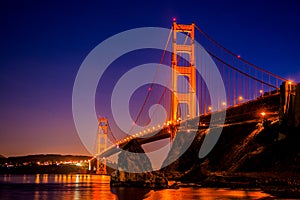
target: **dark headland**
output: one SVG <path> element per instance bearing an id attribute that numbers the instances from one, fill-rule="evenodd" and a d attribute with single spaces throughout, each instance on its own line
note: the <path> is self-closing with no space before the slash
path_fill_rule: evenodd
<path id="1" fill-rule="evenodd" d="M 209 187 L 244 188 L 259 188 L 267 192 L 276 196 L 295 197 L 300 198 L 300 127 L 290 126 L 284 122 L 284 119 L 280 118 L 280 100 L 278 96 L 274 95 L 264 99 L 262 104 L 258 101 L 248 103 L 238 108 L 229 109 L 221 136 L 212 150 L 208 155 L 201 159 L 198 155 L 201 145 L 205 137 L 206 127 L 198 129 L 197 134 L 190 146 L 179 159 L 169 165 L 164 164 L 170 159 L 182 152 L 182 148 L 184 142 L 189 135 L 187 131 L 178 131 L 174 140 L 170 151 L 166 159 L 163 164 L 164 167 L 159 171 L 144 173 L 127 173 L 120 170 L 115 171 L 112 175 L 111 182 L 112 186 L 141 186 L 158 188 L 171 187 L 173 188 L 186 186 Z M 146 170 L 152 166 L 147 158 L 131 157 L 120 153 L 118 167 L 121 169 L 145 168 Z M 125 150 L 140 153 L 144 151 L 136 140 L 134 139 L 122 148 Z M 269 115 L 264 119 L 256 112 L 258 105 L 268 110 Z M 239 113 L 239 118 L 229 117 Z"/>

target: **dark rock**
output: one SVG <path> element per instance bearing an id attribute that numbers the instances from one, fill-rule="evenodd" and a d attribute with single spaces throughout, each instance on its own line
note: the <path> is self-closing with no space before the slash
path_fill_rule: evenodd
<path id="1" fill-rule="evenodd" d="M 150 159 L 149 159 L 140 145 L 135 139 L 132 139 L 125 147 L 124 145 L 123 151 L 119 154 L 118 159 L 118 170 L 133 173 L 149 172 L 152 171 L 152 167 Z"/>
<path id="2" fill-rule="evenodd" d="M 140 145 L 136 140 L 131 140 L 126 146 L 124 146 L 123 151 L 119 154 L 118 161 L 118 170 L 117 170 L 111 174 L 111 186 L 114 187 L 124 186 L 131 187 L 137 187 L 158 188 L 164 188 L 168 187 L 168 180 L 164 176 L 164 174 L 156 172 L 152 172 L 152 167 L 151 162 Z"/>

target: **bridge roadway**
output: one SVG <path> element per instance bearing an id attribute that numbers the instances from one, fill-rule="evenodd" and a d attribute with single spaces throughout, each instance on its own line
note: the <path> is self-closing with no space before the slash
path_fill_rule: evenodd
<path id="1" fill-rule="evenodd" d="M 279 117 L 280 98 L 280 94 L 276 93 L 271 95 L 263 96 L 253 100 L 234 106 L 230 107 L 226 109 L 226 114 L 225 123 L 220 124 L 218 121 L 218 113 L 225 112 L 223 111 L 214 112 L 216 121 L 211 121 L 214 125 L 211 127 L 227 126 L 239 123 L 244 123 L 256 121 L 260 122 L 264 116 L 267 120 L 269 118 Z M 134 139 L 141 145 L 168 138 L 170 138 L 172 131 L 182 131 L 187 133 L 191 130 L 199 130 L 208 129 L 210 121 L 211 117 L 211 113 L 208 114 L 200 116 L 200 122 L 198 118 L 196 119 L 191 119 L 187 121 L 182 121 L 179 130 L 178 127 L 179 124 L 175 125 L 166 125 L 161 128 L 161 130 L 153 130 L 147 131 L 130 136 L 127 137 L 110 146 L 104 151 L 98 155 L 95 155 L 99 158 L 105 158 L 117 153 L 123 149 Z M 267 114 L 265 116 L 260 115 L 263 112 Z"/>

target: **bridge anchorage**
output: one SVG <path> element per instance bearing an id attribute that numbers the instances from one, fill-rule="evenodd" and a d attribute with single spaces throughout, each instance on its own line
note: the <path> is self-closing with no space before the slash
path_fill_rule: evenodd
<path id="1" fill-rule="evenodd" d="M 97 149 L 95 157 L 97 158 L 96 173 L 101 174 L 107 174 L 106 166 L 107 158 L 112 155 L 117 153 L 134 138 L 140 145 L 167 138 L 170 138 L 171 144 L 175 138 L 180 124 L 180 131 L 188 133 L 190 129 L 208 129 L 212 113 L 220 113 L 226 110 L 227 115 L 224 124 L 237 123 L 250 117 L 257 121 L 258 116 L 262 115 L 264 119 L 270 116 L 279 118 L 282 124 L 292 124 L 300 127 L 300 86 L 286 79 L 265 70 L 245 60 L 239 55 L 233 53 L 215 41 L 203 31 L 193 23 L 188 25 L 184 24 L 179 24 L 174 20 L 170 35 L 166 44 L 167 47 L 170 38 L 172 38 L 172 48 L 171 65 L 172 71 L 170 83 L 173 91 L 171 94 L 164 91 L 159 98 L 158 104 L 163 104 L 162 98 L 166 100 L 165 108 L 169 108 L 168 113 L 168 120 L 164 123 L 136 133 L 130 133 L 131 135 L 119 140 L 109 146 L 107 137 L 109 129 L 109 125 L 106 118 L 98 118 Z M 211 72 L 207 60 L 203 57 L 198 63 L 195 45 L 196 41 L 200 43 L 216 65 L 223 80 L 215 80 Z M 224 84 L 226 95 L 226 99 L 220 99 L 212 100 L 207 86 L 209 82 L 217 92 L 219 91 L 218 84 Z M 178 39 L 178 33 L 185 33 L 187 39 L 182 43 Z M 189 86 L 184 86 L 185 90 L 181 91 L 180 80 L 182 77 Z M 135 122 L 137 123 L 145 106 L 142 106 Z M 201 75 L 197 74 L 196 66 L 200 67 L 200 71 Z M 148 92 L 148 96 L 152 95 L 151 88 Z M 146 98 L 143 105 L 145 105 L 148 98 Z M 212 101 L 216 103 L 212 107 Z M 185 109 L 181 106 L 185 104 Z"/>

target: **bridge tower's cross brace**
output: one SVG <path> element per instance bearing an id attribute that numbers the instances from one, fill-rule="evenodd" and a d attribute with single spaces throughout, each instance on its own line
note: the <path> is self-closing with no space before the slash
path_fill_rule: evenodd
<path id="1" fill-rule="evenodd" d="M 100 155 L 100 153 L 104 151 L 107 147 L 108 137 L 108 122 L 107 118 L 100 118 L 102 117 L 98 118 L 98 122 L 97 139 L 97 151 L 96 155 Z M 104 158 L 97 158 L 97 162 L 96 173 L 99 174 L 107 174 L 106 165 L 106 159 Z"/>
<path id="2" fill-rule="evenodd" d="M 181 117 L 179 112 L 180 108 L 180 104 L 186 104 L 188 109 L 186 114 L 186 118 L 193 118 L 197 116 L 196 101 L 196 79 L 195 56 L 195 43 L 194 45 L 195 26 L 193 22 L 191 25 L 177 24 L 175 20 L 173 23 L 173 32 L 172 55 L 172 89 L 173 91 L 171 101 L 171 120 L 174 124 Z M 185 76 L 190 85 L 186 92 L 180 92 L 178 86 L 178 80 L 179 76 Z M 179 44 L 177 40 L 177 33 L 186 33 L 189 37 L 187 44 Z M 186 66 L 179 65 L 179 60 L 178 55 L 182 54 L 182 53 L 190 55 L 186 58 L 188 65 Z"/>

